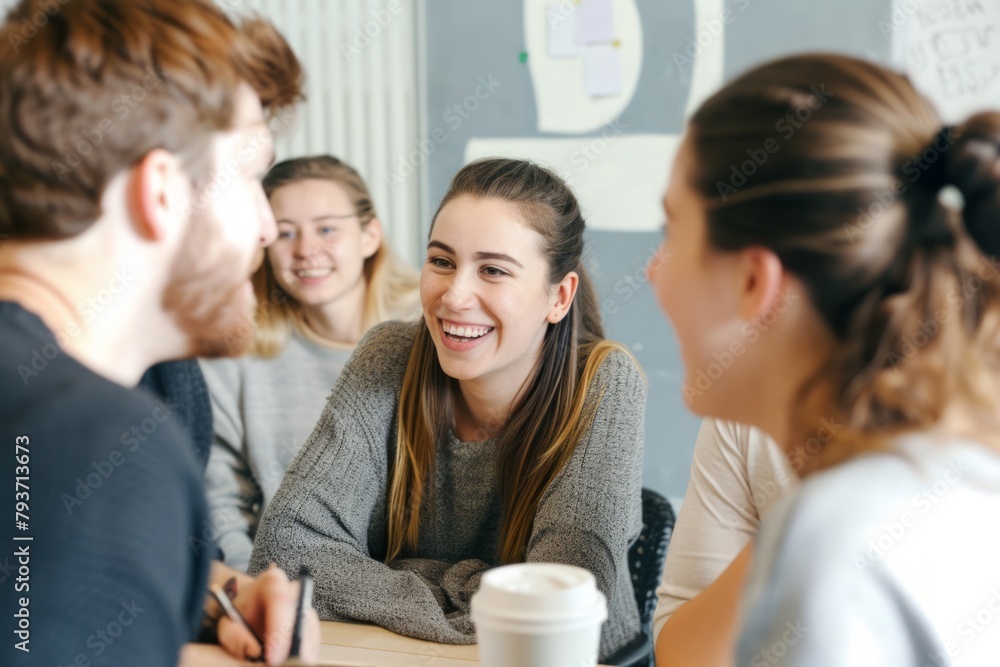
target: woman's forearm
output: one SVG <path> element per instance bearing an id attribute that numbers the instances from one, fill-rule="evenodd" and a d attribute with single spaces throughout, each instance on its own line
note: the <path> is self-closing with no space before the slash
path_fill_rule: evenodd
<path id="1" fill-rule="evenodd" d="M 733 667 L 735 647 L 739 628 L 739 609 L 740 597 L 750 561 L 753 542 L 750 542 L 716 580 L 695 597 L 679 608 L 664 625 L 657 640 L 655 651 L 657 665 L 661 667 L 683 667 L 694 665 L 701 667 Z"/>

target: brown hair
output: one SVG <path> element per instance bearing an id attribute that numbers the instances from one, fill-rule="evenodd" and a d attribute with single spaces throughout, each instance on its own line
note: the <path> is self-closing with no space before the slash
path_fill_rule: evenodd
<path id="1" fill-rule="evenodd" d="M 821 378 L 831 381 L 838 414 L 849 419 L 847 431 L 804 461 L 803 473 L 831 464 L 857 450 L 880 446 L 890 435 L 936 425 L 950 408 L 960 403 L 978 416 L 977 433 L 997 425 L 1000 360 L 1000 277 L 988 258 L 1000 251 L 1000 165 L 1000 113 L 983 113 L 954 128 L 943 128 L 933 106 L 900 74 L 851 57 L 819 54 L 776 60 L 742 75 L 704 103 L 691 120 L 689 138 L 696 164 L 691 182 L 707 204 L 707 235 L 712 246 L 726 252 L 759 245 L 773 250 L 784 266 L 804 283 L 812 303 L 840 345 Z M 961 214 L 940 195 L 947 184 L 965 195 Z"/>
<path id="2" fill-rule="evenodd" d="M 64 239 L 83 233 L 101 215 L 100 198 L 109 180 L 158 147 L 182 156 L 196 183 L 207 176 L 205 148 L 209 134 L 231 127 L 237 86 L 244 81 L 256 90 L 265 108 L 272 113 L 301 99 L 301 66 L 283 38 L 269 23 L 252 18 L 237 26 L 209 0 L 77 0 L 67 3 L 25 0 L 10 12 L 0 30 L 0 193 L 0 232 L 23 240 Z M 25 32 L 34 21 L 37 31 Z"/>
<path id="3" fill-rule="evenodd" d="M 419 275 L 393 252 L 383 236 L 382 241 L 375 253 L 364 261 L 363 271 L 366 287 L 364 310 L 362 316 L 362 330 L 366 331 L 377 323 L 396 318 L 408 318 L 419 313 Z M 305 180 L 329 180 L 342 186 L 351 198 L 361 227 L 365 228 L 377 215 L 371 195 L 364 181 L 354 168 L 329 154 L 285 160 L 274 165 L 262 181 L 265 193 L 269 200 L 279 188 Z M 297 301 L 283 290 L 277 281 L 266 254 L 265 259 L 252 278 L 258 303 L 254 353 L 264 357 L 275 357 L 287 342 L 292 327 L 302 323 L 301 308 Z"/>
<path id="4" fill-rule="evenodd" d="M 615 349 L 628 351 L 618 344 L 605 340 L 595 293 L 582 263 L 585 223 L 576 199 L 565 183 L 553 173 L 529 162 L 504 159 L 486 159 L 469 164 L 456 174 L 434 217 L 451 201 L 460 196 L 501 199 L 516 205 L 526 225 L 543 237 L 542 253 L 549 262 L 549 284 L 558 284 L 571 270 L 579 274 L 579 286 L 573 303 L 564 319 L 548 327 L 536 368 L 503 421 L 497 449 L 496 471 L 502 514 L 498 559 L 502 563 L 522 562 L 541 495 L 572 456 L 577 443 L 589 427 L 600 398 L 588 394 L 588 388 L 604 358 Z M 422 505 L 433 492 L 434 461 L 437 443 L 443 439 L 453 421 L 452 401 L 458 385 L 442 371 L 426 322 L 420 323 L 401 390 L 396 449 L 390 473 L 387 562 L 417 546 Z"/>

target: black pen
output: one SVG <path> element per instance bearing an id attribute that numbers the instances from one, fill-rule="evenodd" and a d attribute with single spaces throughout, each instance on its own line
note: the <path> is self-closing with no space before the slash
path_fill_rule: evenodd
<path id="1" fill-rule="evenodd" d="M 263 660 L 264 642 L 233 604 L 228 596 L 218 584 L 213 584 L 208 587 L 210 592 L 221 607 L 228 618 L 237 625 L 241 625 L 247 629 L 258 643 L 261 651 L 258 661 Z"/>
<path id="2" fill-rule="evenodd" d="M 303 629 L 308 610 L 312 607 L 313 585 L 313 580 L 310 571 L 306 566 L 302 566 L 299 573 L 300 588 L 300 592 L 291 644 L 289 657 L 293 658 L 297 658 L 299 654 Z"/>

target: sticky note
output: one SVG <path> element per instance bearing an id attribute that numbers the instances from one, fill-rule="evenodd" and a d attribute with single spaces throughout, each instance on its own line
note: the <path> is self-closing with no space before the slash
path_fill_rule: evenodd
<path id="1" fill-rule="evenodd" d="M 548 30 L 549 55 L 554 58 L 579 57 L 583 51 L 577 42 L 576 16 L 578 9 L 576 5 L 565 5 L 561 3 L 554 3 L 546 6 L 546 19 Z"/>
<path id="2" fill-rule="evenodd" d="M 615 36 L 614 16 L 612 0 L 583 0 L 574 13 L 576 20 L 577 43 L 585 44 L 611 42 Z"/>
<path id="3" fill-rule="evenodd" d="M 597 44 L 584 47 L 584 68 L 585 90 L 589 96 L 596 97 L 616 96 L 622 94 L 623 82 L 623 66 L 620 50 L 609 44 Z"/>

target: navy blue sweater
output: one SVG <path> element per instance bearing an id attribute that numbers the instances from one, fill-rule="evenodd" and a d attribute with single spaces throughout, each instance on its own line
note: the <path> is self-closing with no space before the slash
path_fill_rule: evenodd
<path id="1" fill-rule="evenodd" d="M 208 515 L 201 483 L 201 470 L 188 435 L 172 417 L 173 408 L 144 391 L 131 390 L 102 378 L 63 352 L 41 320 L 15 303 L 0 302 L 0 489 L 0 507 L 4 507 L 0 552 L 0 662 L 4 665 L 134 665 L 174 667 L 181 645 L 190 639 L 199 623 L 212 550 L 203 547 Z"/>

